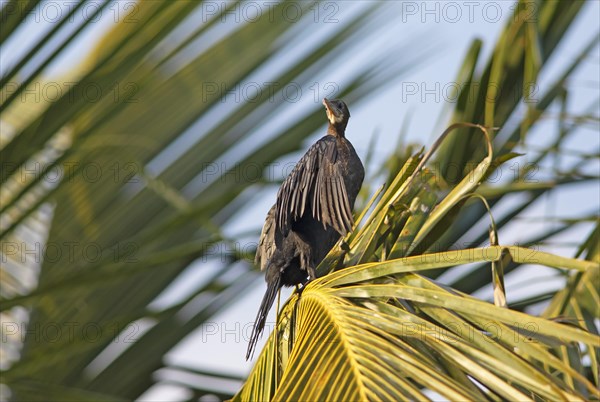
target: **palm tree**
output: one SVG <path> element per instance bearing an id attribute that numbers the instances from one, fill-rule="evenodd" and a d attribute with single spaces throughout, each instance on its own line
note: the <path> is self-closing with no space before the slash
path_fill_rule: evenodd
<path id="1" fill-rule="evenodd" d="M 232 250 L 211 259 L 212 249 L 236 242 L 222 230 L 255 195 L 254 189 L 271 187 L 264 175 L 238 176 L 257 166 L 262 169 L 302 145 L 302 140 L 322 126 L 321 108 L 289 102 L 289 88 L 307 88 L 332 61 L 367 43 L 385 19 L 386 7 L 372 2 L 328 30 L 321 28 L 310 46 L 293 39 L 298 32 L 313 29 L 311 3 L 283 2 L 239 25 L 232 17 L 242 8 L 237 2 L 214 9 L 209 2 L 163 1 L 128 3 L 128 9 L 110 0 L 98 7 L 85 0 L 70 8 L 31 48 L 16 57 L 2 72 L 2 189 L 1 209 L 2 267 L 2 389 L 16 400 L 120 400 L 137 398 L 155 383 L 154 372 L 167 366 L 163 355 L 239 297 L 258 274 L 247 258 L 252 250 Z M 543 98 L 519 117 L 523 91 L 539 74 L 582 7 L 582 2 L 545 2 L 536 10 L 537 24 L 524 23 L 528 2 L 522 2 L 503 32 L 486 67 L 478 71 L 480 42 L 475 42 L 465 58 L 457 80 L 481 83 L 472 98 L 464 87 L 444 135 L 425 153 L 402 143 L 371 181 L 389 183 L 377 190 L 365 187 L 358 227 L 345 240 L 349 249 L 336 246 L 318 269 L 323 276 L 286 301 L 274 331 L 237 399 L 425 399 L 431 391 L 450 399 L 592 399 L 598 385 L 598 289 L 598 216 L 567 222 L 531 237 L 526 247 L 502 245 L 497 231 L 520 216 L 530 202 L 566 186 L 598 179 L 584 173 L 585 155 L 572 171 L 558 172 L 543 182 L 527 184 L 528 167 L 501 185 L 489 180 L 516 152 L 552 104 L 565 104 L 565 81 L 597 43 L 595 38 L 558 81 L 543 89 Z M 389 53 L 355 66 L 339 87 L 339 95 L 354 103 L 428 57 L 426 49 L 404 53 L 400 63 Z M 507 309 L 503 276 L 532 262 L 562 270 L 568 282 L 562 291 L 537 294 Z M 85 62 L 60 77 L 46 75 L 49 67 L 87 34 L 102 29 L 93 22 L 108 15 L 117 19 Z M 536 250 L 535 246 L 587 219 L 597 225 L 572 259 Z M 155 300 L 194 263 L 206 261 L 207 279 L 185 298 L 157 309 Z M 10 43 L 28 23 L 27 15 L 45 5 L 38 1 L 9 1 L 2 7 L 0 41 Z M 541 151 L 534 163 L 561 149 L 562 142 L 575 128 L 598 121 L 584 112 L 579 116 L 559 115 L 560 132 L 554 145 Z M 435 278 L 465 264 L 476 264 L 469 277 L 440 282 Z M 494 223 L 496 206 L 516 192 L 525 197 Z M 199 383 L 187 385 L 195 397 L 211 394 L 224 398 L 232 396 Z M 493 304 L 469 295 L 491 283 L 495 286 Z M 290 116 L 267 137 L 261 129 L 279 116 Z M 311 18 L 291 19 L 281 10 L 292 5 Z M 538 316 L 523 312 L 529 305 L 550 300 Z M 491 230 L 474 234 L 466 230 L 488 218 Z M 467 250 L 456 247 L 459 241 L 478 245 Z M 230 374 L 199 373 L 229 380 Z M 236 87 L 251 91 L 235 99 Z M 131 343 L 131 328 L 142 330 Z M 38 88 L 41 97 L 27 96 Z"/>

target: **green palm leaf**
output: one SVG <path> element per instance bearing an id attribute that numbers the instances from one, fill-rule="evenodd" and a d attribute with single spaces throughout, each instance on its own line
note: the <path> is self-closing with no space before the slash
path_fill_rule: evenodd
<path id="1" fill-rule="evenodd" d="M 524 248 L 493 246 L 485 248 L 471 249 L 419 255 L 346 267 L 313 281 L 299 294 L 294 294 L 283 308 L 276 331 L 271 336 L 246 384 L 234 400 L 341 400 L 352 399 L 377 400 L 428 399 L 427 390 L 434 391 L 449 399 L 485 400 L 498 398 L 524 400 L 531 399 L 531 395 L 546 399 L 586 400 L 597 391 L 584 374 L 557 358 L 550 350 L 556 346 L 580 341 L 589 345 L 588 353 L 595 354 L 600 337 L 586 330 L 499 307 L 434 283 L 415 272 L 480 262 L 493 263 L 502 260 L 505 252 L 517 263 L 533 263 L 595 275 L 600 271 L 598 263 L 561 257 Z M 410 191 L 414 173 L 407 177 L 405 172 L 411 165 L 410 159 L 391 186 L 398 185 L 399 191 L 387 191 L 374 208 L 364 227 L 349 237 L 349 261 L 356 246 L 365 238 L 375 242 L 369 229 L 382 227 L 377 215 Z M 474 190 L 472 184 L 465 181 L 438 204 L 449 211 L 461 200 L 452 195 L 462 186 L 465 194 Z M 440 218 L 432 211 L 422 225 L 426 227 Z M 570 382 L 558 381 L 555 375 L 564 375 Z M 342 252 L 334 249 L 329 255 Z M 391 228 L 398 238 L 399 231 Z M 398 223 L 409 225 L 405 219 Z M 339 261 L 339 257 L 329 259 Z"/>

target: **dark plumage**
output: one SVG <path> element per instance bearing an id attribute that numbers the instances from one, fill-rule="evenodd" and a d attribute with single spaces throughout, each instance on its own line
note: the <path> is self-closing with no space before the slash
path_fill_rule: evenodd
<path id="1" fill-rule="evenodd" d="M 299 161 L 280 187 L 275 205 L 269 210 L 260 238 L 255 260 L 262 270 L 266 270 L 267 290 L 260 306 L 249 343 L 246 358 L 251 356 L 259 336 L 264 328 L 266 318 L 278 291 L 283 286 L 291 286 L 305 283 L 308 277 L 315 279 L 315 268 L 323 259 L 340 237 L 348 233 L 352 228 L 353 222 L 352 209 L 364 178 L 364 168 L 352 145 L 345 137 L 345 130 L 350 114 L 344 101 L 323 99 L 329 123 L 327 134 L 316 142 Z"/>

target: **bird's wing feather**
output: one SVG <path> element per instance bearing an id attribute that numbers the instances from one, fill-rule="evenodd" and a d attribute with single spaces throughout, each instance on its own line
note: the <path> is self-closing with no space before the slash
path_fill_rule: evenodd
<path id="1" fill-rule="evenodd" d="M 315 183 L 314 201 L 313 205 L 319 206 L 313 212 L 313 216 L 325 225 L 331 226 L 339 233 L 343 235 L 351 230 L 353 221 L 351 209 L 341 169 L 340 163 L 337 163 L 337 147 L 327 148 L 324 158 L 325 163 L 322 163 L 317 175 Z"/>
<path id="2" fill-rule="evenodd" d="M 276 205 L 273 205 L 267 215 L 260 237 L 255 258 L 255 264 L 260 266 L 260 270 L 265 270 L 276 248 L 275 243 L 275 211 Z"/>
<path id="3" fill-rule="evenodd" d="M 293 222 L 301 218 L 309 206 L 313 217 L 322 223 L 325 228 L 327 224 L 343 235 L 350 231 L 353 223 L 352 213 L 345 185 L 335 137 L 327 135 L 314 144 L 300 160 L 289 175 L 284 181 L 278 192 L 276 207 L 277 232 L 284 236 L 288 233 Z"/>

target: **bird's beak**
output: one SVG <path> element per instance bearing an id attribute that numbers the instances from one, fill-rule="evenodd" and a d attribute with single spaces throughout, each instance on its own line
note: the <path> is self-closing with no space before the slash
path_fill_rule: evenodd
<path id="1" fill-rule="evenodd" d="M 326 113 L 329 121 L 333 124 L 335 124 L 337 120 L 337 116 L 339 112 L 337 110 L 330 102 L 327 98 L 324 98 L 322 102 L 326 109 Z"/>

